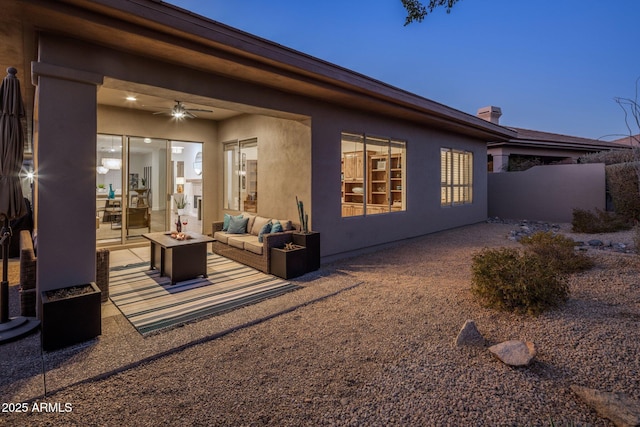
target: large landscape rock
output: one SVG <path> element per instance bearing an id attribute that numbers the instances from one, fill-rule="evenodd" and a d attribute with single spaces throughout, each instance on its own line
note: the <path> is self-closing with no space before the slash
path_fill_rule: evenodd
<path id="1" fill-rule="evenodd" d="M 527 342 L 516 340 L 511 340 L 489 347 L 489 351 L 495 355 L 500 360 L 504 363 L 511 366 L 527 366 L 536 355 L 536 349 L 533 342 Z"/>
<path id="2" fill-rule="evenodd" d="M 473 346 L 484 347 L 485 341 L 483 337 L 478 330 L 473 320 L 467 320 L 460 331 L 456 339 L 456 346 Z"/>
<path id="3" fill-rule="evenodd" d="M 600 416 L 610 419 L 617 427 L 636 427 L 640 426 L 640 402 L 631 399 L 628 395 L 621 393 L 604 392 L 594 389 L 573 385 L 569 388 L 576 394 L 586 403 L 594 409 Z"/>

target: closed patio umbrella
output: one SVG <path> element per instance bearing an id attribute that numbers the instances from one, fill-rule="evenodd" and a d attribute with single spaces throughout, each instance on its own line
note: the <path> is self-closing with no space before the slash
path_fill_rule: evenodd
<path id="1" fill-rule="evenodd" d="M 22 120 L 25 115 L 25 111 L 20 89 L 20 83 L 16 76 L 17 70 L 12 67 L 7 69 L 8 75 L 4 78 L 0 88 L 0 216 L 4 216 L 5 224 L 9 220 L 17 218 L 26 213 L 26 206 L 23 199 L 19 174 L 22 167 L 24 139 Z"/>
<path id="2" fill-rule="evenodd" d="M 14 67 L 7 68 L 8 75 L 4 78 L 0 88 L 0 221 L 4 221 L 0 237 L 3 250 L 3 274 L 0 292 L 0 342 L 24 335 L 25 326 L 29 327 L 29 321 L 22 318 L 16 318 L 9 320 L 8 311 L 8 258 L 11 235 L 10 220 L 20 217 L 26 213 L 26 207 L 23 198 L 19 176 L 23 160 L 24 135 L 22 121 L 25 115 L 24 105 L 22 100 L 19 81 L 16 77 L 17 71 Z"/>

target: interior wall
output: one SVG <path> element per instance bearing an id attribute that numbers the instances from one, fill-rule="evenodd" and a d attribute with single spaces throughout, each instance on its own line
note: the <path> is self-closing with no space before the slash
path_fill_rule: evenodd
<path id="1" fill-rule="evenodd" d="M 311 127 L 309 122 L 302 122 L 257 115 L 241 115 L 218 123 L 219 152 L 222 157 L 222 143 L 229 141 L 257 138 L 258 150 L 258 214 L 271 217 L 287 218 L 299 223 L 296 201 L 296 196 L 305 203 L 307 213 L 311 211 Z M 222 195 L 222 182 L 220 182 L 218 191 Z M 218 219 L 222 219 L 223 211 L 219 210 Z M 314 221 L 310 214 L 310 222 Z"/>

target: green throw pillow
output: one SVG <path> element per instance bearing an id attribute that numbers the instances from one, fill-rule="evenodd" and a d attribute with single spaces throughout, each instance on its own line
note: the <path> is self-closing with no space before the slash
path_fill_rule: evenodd
<path id="1" fill-rule="evenodd" d="M 230 215 L 225 213 L 224 216 L 223 222 L 223 226 L 222 231 L 228 231 L 230 219 L 233 217 Z M 242 218 L 242 216 L 241 214 L 235 217 L 236 218 Z"/>
<path id="2" fill-rule="evenodd" d="M 249 218 L 245 218 L 231 217 L 229 221 L 229 225 L 227 233 L 232 234 L 245 234 L 246 232 L 247 225 Z"/>

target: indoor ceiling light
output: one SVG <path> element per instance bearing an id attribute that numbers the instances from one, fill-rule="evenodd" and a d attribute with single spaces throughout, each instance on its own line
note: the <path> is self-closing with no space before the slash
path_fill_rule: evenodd
<path id="1" fill-rule="evenodd" d="M 120 170 L 122 165 L 122 163 L 121 159 L 113 158 L 103 158 L 102 161 L 102 166 L 110 170 Z"/>
<path id="2" fill-rule="evenodd" d="M 151 143 L 151 138 L 144 138 L 143 142 L 148 144 Z"/>
<path id="3" fill-rule="evenodd" d="M 184 147 L 177 146 L 173 146 L 175 147 L 172 147 L 172 153 L 175 154 L 182 154 Z"/>
<path id="4" fill-rule="evenodd" d="M 106 174 L 109 170 L 109 168 L 102 166 L 97 166 L 96 171 L 97 169 L 97 173 L 102 175 Z"/>
<path id="5" fill-rule="evenodd" d="M 137 101 L 137 98 L 134 96 L 130 95 L 126 97 L 126 100 L 129 101 Z"/>
<path id="6" fill-rule="evenodd" d="M 119 158 L 114 158 L 106 157 L 102 159 L 102 166 L 108 169 L 113 170 L 120 170 L 122 165 L 122 160 Z M 111 138 L 111 147 L 108 152 L 115 153 L 116 151 L 114 145 L 114 140 L 116 137 L 112 135 Z"/>

